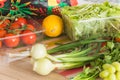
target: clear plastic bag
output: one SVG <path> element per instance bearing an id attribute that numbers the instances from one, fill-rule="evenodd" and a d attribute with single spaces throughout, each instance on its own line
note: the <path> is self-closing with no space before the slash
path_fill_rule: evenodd
<path id="1" fill-rule="evenodd" d="M 37 43 L 41 43 L 42 39 L 43 41 L 44 33 L 43 35 L 44 30 L 41 25 L 42 24 L 40 24 L 35 20 L 29 16 L 27 16 L 23 18 L 27 20 L 27 23 L 23 25 L 21 24 L 20 28 L 16 29 L 11 29 L 13 28 L 12 25 L 13 24 L 15 23 L 16 24 L 15 20 L 19 18 L 20 18 L 22 17 L 17 17 L 11 20 L 12 19 L 9 19 L 9 17 L 4 17 L 6 18 L 5 19 L 10 20 L 10 23 L 8 24 L 7 25 L 5 28 L 0 28 L 1 29 L 5 30 L 8 33 L 4 34 L 6 35 L 0 38 L 1 45 L 0 50 L 0 55 L 1 59 L 0 57 L 2 63 L 9 63 L 9 62 L 24 58 L 29 56 L 30 54 L 30 52 L 31 46 Z M 15 34 L 12 36 L 5 36 L 8 35 L 9 34 Z M 1 19 L 3 19 L 5 18 L 0 19 L 3 21 L 3 22 L 1 22 L 2 25 L 4 21 L 4 20 Z M 28 26 L 32 26 L 31 28 Z M 16 37 L 18 40 L 16 41 Z M 17 41 L 20 40 L 19 41 L 17 44 Z M 17 24 L 19 24 L 18 22 Z M 33 29 L 35 30 L 32 30 Z"/>
<path id="2" fill-rule="evenodd" d="M 92 37 L 95 38 L 95 37 L 97 38 L 109 36 L 115 37 L 116 34 L 120 32 L 120 5 L 107 2 L 103 2 L 105 3 L 99 3 L 85 4 L 77 6 L 72 7 L 68 7 L 68 6 L 63 8 L 61 12 L 62 13 L 62 17 L 64 21 L 65 25 L 65 30 L 66 34 L 70 37 L 71 40 L 75 40 L 84 39 Z"/>

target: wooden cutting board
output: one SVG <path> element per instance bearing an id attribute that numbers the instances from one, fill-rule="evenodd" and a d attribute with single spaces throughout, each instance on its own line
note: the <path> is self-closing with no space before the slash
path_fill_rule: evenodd
<path id="1" fill-rule="evenodd" d="M 56 72 L 53 72 L 46 76 L 42 76 L 37 74 L 38 73 L 33 72 L 32 69 L 33 68 L 31 63 L 30 62 L 30 58 L 27 57 L 16 61 L 11 62 L 10 64 L 0 65 L 0 80 L 66 80 L 68 79 L 64 77 Z M 43 43 L 45 44 L 48 49 L 55 47 L 55 43 L 58 42 L 63 43 L 71 41 L 67 39 L 69 38 L 65 37 L 60 37 L 58 38 L 57 38 L 50 40 L 42 42 Z M 26 48 L 20 48 L 22 49 L 18 49 L 21 50 Z"/>

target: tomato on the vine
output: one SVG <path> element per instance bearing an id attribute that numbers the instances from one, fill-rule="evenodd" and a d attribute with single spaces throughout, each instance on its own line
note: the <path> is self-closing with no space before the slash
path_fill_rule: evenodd
<path id="1" fill-rule="evenodd" d="M 7 31 L 3 29 L 0 29 L 0 38 L 2 38 L 6 35 Z"/>
<path id="2" fill-rule="evenodd" d="M 25 25 L 27 26 L 26 29 L 29 30 L 34 31 L 35 29 L 35 27 L 33 25 L 29 24 Z"/>
<path id="3" fill-rule="evenodd" d="M 10 25 L 10 29 L 14 30 L 15 29 L 19 29 L 21 26 L 16 22 L 15 22 Z"/>
<path id="4" fill-rule="evenodd" d="M 21 17 L 17 18 L 16 18 L 15 22 L 16 22 L 21 25 L 26 25 L 27 24 L 27 20 L 25 18 Z"/>
<path id="5" fill-rule="evenodd" d="M 26 30 L 22 32 L 22 36 L 23 35 L 21 38 L 22 42 L 27 45 L 31 45 L 35 43 L 37 38 L 37 35 L 33 32 L 29 30 Z"/>
<path id="6" fill-rule="evenodd" d="M 22 32 L 22 30 L 20 29 L 14 29 L 13 32 L 15 34 L 21 34 Z"/>
<path id="7" fill-rule="evenodd" d="M 10 24 L 10 21 L 11 20 L 7 19 L 2 23 L 6 26 Z"/>
<path id="8" fill-rule="evenodd" d="M 2 41 L 0 41 L 0 49 L 2 46 Z"/>
<path id="9" fill-rule="evenodd" d="M 5 39 L 3 40 L 6 46 L 12 48 L 13 47 L 17 47 L 19 44 L 20 40 L 19 36 L 16 35 L 11 33 L 9 33 L 5 35 Z"/>
<path id="10" fill-rule="evenodd" d="M 4 29 L 5 26 L 2 24 L 0 24 L 0 29 Z"/>
<path id="11" fill-rule="evenodd" d="M 3 29 L 8 25 L 10 24 L 10 20 L 8 19 L 7 19 L 3 21 L 1 25 L 0 23 L 0 28 Z M 0 20 L 0 22 L 1 22 L 1 21 Z"/>

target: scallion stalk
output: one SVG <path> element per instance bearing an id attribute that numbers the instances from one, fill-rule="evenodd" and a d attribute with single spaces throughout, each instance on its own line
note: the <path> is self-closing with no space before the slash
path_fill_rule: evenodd
<path id="1" fill-rule="evenodd" d="M 62 45 L 59 46 L 51 49 L 46 51 L 48 52 L 46 53 L 50 54 L 55 53 L 61 51 L 69 50 L 70 49 L 74 49 L 74 48 L 79 46 L 82 45 L 89 44 L 90 43 L 101 42 L 105 42 L 107 40 L 96 40 L 90 39 L 92 40 L 85 40 L 81 41 L 83 40 L 80 41 L 80 40 L 69 43 Z"/>
<path id="2" fill-rule="evenodd" d="M 90 48 L 80 51 L 73 53 L 75 54 L 71 53 L 65 54 L 61 54 L 54 57 L 60 58 L 65 57 L 73 57 L 71 58 L 75 57 L 84 56 L 88 54 L 92 49 L 93 51 L 93 48 L 91 46 Z"/>
<path id="3" fill-rule="evenodd" d="M 55 64 L 56 68 L 60 70 L 64 70 L 76 68 L 84 66 L 84 65 L 88 63 L 86 62 L 77 62 L 73 63 L 71 62 L 69 63 L 57 63 Z"/>
<path id="4" fill-rule="evenodd" d="M 63 62 L 82 62 L 95 60 L 96 58 L 100 56 L 101 55 L 97 55 L 93 56 L 83 56 L 81 57 L 82 56 L 78 57 L 68 58 L 70 57 L 66 58 L 59 58 L 59 60 L 61 60 Z"/>

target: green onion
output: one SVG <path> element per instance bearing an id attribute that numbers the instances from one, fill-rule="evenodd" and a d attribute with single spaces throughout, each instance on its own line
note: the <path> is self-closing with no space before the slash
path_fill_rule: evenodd
<path id="1" fill-rule="evenodd" d="M 56 68 L 55 67 L 53 63 L 48 59 L 44 58 L 40 59 L 34 62 L 33 68 L 33 72 L 34 71 L 41 75 L 47 75 L 52 71 Z"/>
<path id="2" fill-rule="evenodd" d="M 79 62 L 71 63 L 73 62 L 70 62 L 66 63 L 59 63 L 55 64 L 56 68 L 60 70 L 64 70 L 76 68 L 84 66 L 84 65 L 89 63 L 85 62 Z"/>
<path id="3" fill-rule="evenodd" d="M 94 49 L 91 47 L 87 49 L 86 50 L 80 51 L 73 53 L 71 53 L 61 54 L 54 57 L 60 58 L 65 57 L 73 57 L 71 58 L 76 57 L 87 55 L 87 53 L 88 53 L 92 50 Z"/>
<path id="4" fill-rule="evenodd" d="M 70 49 L 74 49 L 74 48 L 79 46 L 82 45 L 89 44 L 90 43 L 101 42 L 105 42 L 107 40 L 97 40 L 90 39 L 86 40 L 81 40 L 80 42 L 80 40 L 69 43 L 62 45 L 59 46 L 49 50 L 47 50 L 47 53 L 50 54 L 61 51 L 69 50 Z"/>
<path id="5" fill-rule="evenodd" d="M 78 57 L 73 58 L 75 57 L 71 58 L 58 58 L 63 61 L 61 62 L 81 62 L 94 60 L 100 56 L 101 55 L 97 55 L 95 56 L 86 56 L 80 57 L 82 56 Z"/>
<path id="6" fill-rule="evenodd" d="M 35 44 L 37 45 L 32 46 L 30 53 L 31 56 L 35 59 L 43 58 L 47 55 L 47 51 L 44 45 L 40 44 Z"/>
<path id="7" fill-rule="evenodd" d="M 32 46 L 31 53 L 31 62 L 33 65 L 33 71 L 34 71 L 41 75 L 47 75 L 51 72 L 56 69 L 71 69 L 84 66 L 85 65 L 89 63 L 89 61 L 91 61 L 101 56 L 99 55 L 97 55 L 97 56 L 93 54 L 90 56 L 86 53 L 89 53 L 89 51 L 91 52 L 93 48 L 91 47 L 87 49 L 82 49 L 84 50 L 80 51 L 79 50 L 72 53 L 72 51 L 69 55 L 69 53 L 65 54 L 51 55 L 46 53 L 47 51 L 45 46 L 43 45 L 45 44 L 34 44 L 36 45 Z M 71 44 L 73 44 L 72 42 Z"/>

